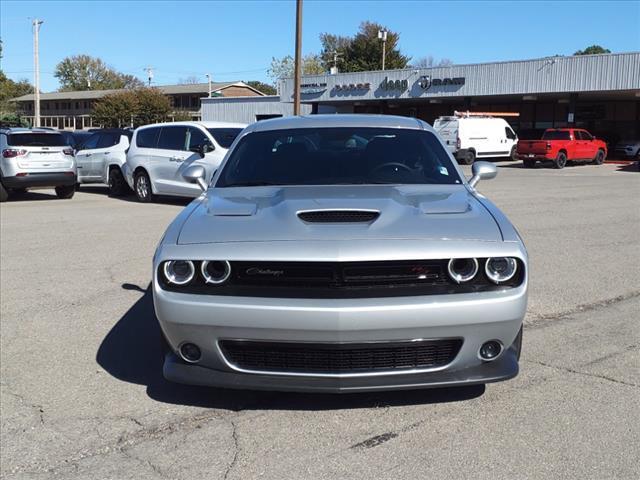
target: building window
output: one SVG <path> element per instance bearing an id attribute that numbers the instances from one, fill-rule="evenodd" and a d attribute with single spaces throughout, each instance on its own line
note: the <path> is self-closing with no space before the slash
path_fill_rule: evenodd
<path id="1" fill-rule="evenodd" d="M 84 108 L 87 109 L 89 108 L 89 104 L 86 100 L 84 103 Z"/>
<path id="2" fill-rule="evenodd" d="M 77 111 L 80 107 L 80 102 L 75 102 L 75 108 Z"/>

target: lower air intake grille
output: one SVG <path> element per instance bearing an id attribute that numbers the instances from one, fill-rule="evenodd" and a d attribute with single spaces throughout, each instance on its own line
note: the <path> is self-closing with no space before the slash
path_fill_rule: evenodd
<path id="1" fill-rule="evenodd" d="M 245 370 L 278 372 L 335 374 L 406 370 L 441 367 L 450 363 L 458 353 L 462 344 L 462 339 L 441 339 L 392 343 L 336 344 L 314 343 L 281 343 L 226 340 L 219 342 L 222 352 L 228 361 L 235 366 Z"/>
<path id="2" fill-rule="evenodd" d="M 374 211 L 350 210 L 320 210 L 318 211 L 299 212 L 298 216 L 302 220 L 309 223 L 362 223 L 371 222 L 378 218 L 380 212 Z"/>

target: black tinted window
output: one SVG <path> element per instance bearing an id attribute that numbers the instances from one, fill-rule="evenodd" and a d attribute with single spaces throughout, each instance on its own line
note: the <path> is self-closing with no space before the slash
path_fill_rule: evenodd
<path id="1" fill-rule="evenodd" d="M 549 131 L 545 131 L 542 137 L 543 140 L 570 140 L 570 136 L 569 131 L 563 131 L 551 130 Z"/>
<path id="2" fill-rule="evenodd" d="M 163 127 L 161 131 L 158 143 L 158 148 L 172 150 L 188 150 L 186 143 L 186 137 L 187 127 L 181 126 L 173 126 L 171 127 Z"/>
<path id="3" fill-rule="evenodd" d="M 227 162 L 216 186 L 221 187 L 252 185 L 324 185 L 355 184 L 460 184 L 461 180 L 449 157 L 433 133 L 417 130 L 383 128 L 318 128 L 281 130 L 251 133 L 243 138 L 234 150 Z"/>
<path id="4" fill-rule="evenodd" d="M 208 130 L 218 145 L 223 148 L 228 149 L 239 134 L 243 130 L 240 128 L 210 128 L 206 130 Z"/>
<path id="5" fill-rule="evenodd" d="M 120 138 L 120 134 L 116 133 L 102 133 L 98 142 L 97 148 L 106 148 L 110 147 L 119 143 Z"/>
<path id="6" fill-rule="evenodd" d="M 144 148 L 157 148 L 158 139 L 161 128 L 148 128 L 137 131 L 136 142 L 136 146 Z"/>
<path id="7" fill-rule="evenodd" d="M 509 127 L 505 127 L 505 129 L 506 137 L 509 139 L 515 139 L 516 137 L 515 133 Z"/>
<path id="8" fill-rule="evenodd" d="M 97 148 L 98 142 L 100 138 L 100 134 L 99 133 L 95 133 L 90 135 L 88 139 L 86 140 L 82 146 L 83 151 L 84 150 L 89 149 L 93 149 Z"/>
<path id="9" fill-rule="evenodd" d="M 206 146 L 212 145 L 209 139 L 203 131 L 197 128 L 193 127 L 189 127 L 187 132 L 187 136 L 188 148 L 190 150 L 197 147 Z"/>
<path id="10" fill-rule="evenodd" d="M 7 135 L 7 143 L 11 146 L 66 146 L 68 145 L 63 136 L 58 133 L 16 133 Z"/>
<path id="11" fill-rule="evenodd" d="M 585 131 L 579 131 L 580 136 L 581 140 L 585 140 L 590 141 L 592 140 L 592 135 Z"/>

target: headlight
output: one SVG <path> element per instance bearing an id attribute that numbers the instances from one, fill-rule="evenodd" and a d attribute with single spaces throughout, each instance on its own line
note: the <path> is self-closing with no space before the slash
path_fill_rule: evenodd
<path id="1" fill-rule="evenodd" d="M 203 261 L 201 265 L 201 272 L 206 283 L 218 285 L 224 283 L 229 277 L 231 273 L 231 267 L 228 261 L 223 261 L 214 260 L 210 261 Z"/>
<path id="2" fill-rule="evenodd" d="M 474 258 L 467 258 L 465 259 L 451 259 L 448 263 L 448 272 L 451 279 L 458 283 L 463 283 L 472 280 L 478 272 L 478 261 Z"/>
<path id="3" fill-rule="evenodd" d="M 171 261 L 166 261 L 163 266 L 163 271 L 165 278 L 170 284 L 179 285 L 184 285 L 190 282 L 194 278 L 195 270 L 193 262 L 188 260 L 173 260 Z"/>
<path id="4" fill-rule="evenodd" d="M 487 259 L 485 267 L 485 272 L 488 278 L 496 284 L 508 281 L 514 276 L 517 270 L 517 263 L 516 259 L 508 257 L 495 257 Z"/>

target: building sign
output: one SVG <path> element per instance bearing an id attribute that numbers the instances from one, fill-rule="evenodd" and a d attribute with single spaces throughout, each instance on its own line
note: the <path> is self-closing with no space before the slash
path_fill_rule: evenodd
<path id="1" fill-rule="evenodd" d="M 433 86 L 437 87 L 441 86 L 458 85 L 465 85 L 465 77 L 443 78 L 436 78 L 432 79 L 429 75 L 424 75 L 419 78 L 418 83 L 423 90 L 427 90 Z"/>
<path id="2" fill-rule="evenodd" d="M 323 93 L 327 88 L 327 83 L 308 83 L 300 85 L 300 94 L 316 94 Z"/>
<path id="3" fill-rule="evenodd" d="M 351 91 L 355 91 L 370 90 L 370 84 L 368 81 L 363 83 L 351 84 L 336 84 L 333 88 L 337 91 L 344 92 Z"/>
<path id="4" fill-rule="evenodd" d="M 387 91 L 391 91 L 395 90 L 404 91 L 408 89 L 408 80 L 390 80 L 386 76 L 385 79 L 381 82 L 380 87 L 383 90 Z"/>

